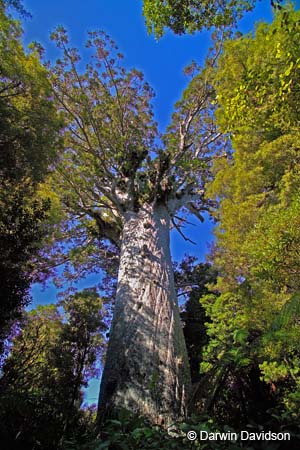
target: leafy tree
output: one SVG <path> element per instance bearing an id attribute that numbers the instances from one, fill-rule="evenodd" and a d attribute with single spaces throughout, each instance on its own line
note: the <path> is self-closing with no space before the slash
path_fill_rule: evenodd
<path id="1" fill-rule="evenodd" d="M 54 184 L 69 217 L 68 236 L 80 235 L 84 243 L 81 252 L 93 245 L 96 239 L 108 240 L 121 250 L 119 273 L 114 316 L 101 386 L 99 409 L 105 413 L 112 408 L 124 407 L 145 415 L 154 421 L 161 421 L 167 414 L 168 420 L 183 414 L 190 382 L 187 356 L 179 316 L 169 248 L 169 231 L 171 224 L 180 230 L 177 212 L 183 208 L 201 218 L 200 212 L 207 207 L 204 197 L 204 186 L 209 174 L 209 166 L 213 148 L 221 147 L 221 139 L 212 119 L 213 108 L 211 101 L 213 94 L 209 81 L 209 71 L 204 71 L 192 80 L 182 99 L 177 105 L 172 122 L 160 145 L 150 105 L 153 94 L 140 72 L 122 67 L 120 54 L 114 44 L 105 34 L 91 33 L 87 45 L 89 54 L 94 54 L 84 71 L 78 51 L 69 47 L 66 32 L 60 28 L 52 35 L 62 52 L 62 57 L 52 69 L 53 90 L 63 112 L 67 124 L 65 150 L 60 159 Z"/>
<path id="2" fill-rule="evenodd" d="M 214 168 L 216 176 L 211 188 L 211 193 L 220 199 L 219 213 L 220 223 L 216 231 L 217 239 L 214 261 L 220 274 L 216 288 L 221 294 L 220 298 L 208 297 L 204 302 L 205 308 L 212 321 L 207 327 L 210 340 L 202 369 L 206 371 L 230 364 L 230 371 L 248 376 L 251 371 L 256 373 L 256 386 L 260 386 L 259 377 L 267 383 L 282 419 L 298 417 L 298 397 L 299 336 L 298 331 L 299 315 L 297 306 L 299 290 L 299 196 L 299 88 L 299 14 L 290 7 L 277 14 L 272 25 L 260 24 L 254 34 L 227 42 L 216 72 L 215 84 L 219 106 L 217 114 L 220 127 L 231 134 L 233 149 L 233 156 L 217 160 Z"/>
<path id="3" fill-rule="evenodd" d="M 0 264 L 1 289 L 0 318 L 0 354 L 3 352 L 5 339 L 8 335 L 13 322 L 19 317 L 23 307 L 30 301 L 29 292 L 29 288 L 31 280 L 30 271 L 33 267 L 28 263 L 37 250 L 38 244 L 43 234 L 41 228 L 44 219 L 48 208 L 48 203 L 34 199 L 34 191 L 30 183 L 26 182 L 15 184 L 2 181 L 1 185 L 0 202 L 0 209 L 1 213 L 0 224 L 1 251 Z M 29 199 L 32 194 L 33 199 Z"/>
<path id="4" fill-rule="evenodd" d="M 97 374 L 97 361 L 103 349 L 103 333 L 106 327 L 103 321 L 103 303 L 95 290 L 85 290 L 67 298 L 58 305 L 41 306 L 27 314 L 19 334 L 14 338 L 11 352 L 4 365 L 2 378 L 0 379 L 1 393 L 1 441 L 6 443 L 6 447 L 11 449 L 26 448 L 30 449 L 39 446 L 45 449 L 56 449 L 64 446 L 67 440 L 76 435 L 79 443 L 84 441 L 85 425 L 85 414 L 80 408 L 82 401 L 82 387 L 87 386 L 89 378 Z"/>
<path id="5" fill-rule="evenodd" d="M 165 32 L 166 28 L 171 30 L 176 34 L 192 33 L 205 29 L 225 27 L 236 25 L 237 22 L 247 11 L 251 11 L 255 6 L 256 0 L 219 0 L 215 1 L 199 0 L 144 0 L 143 5 L 143 12 L 146 20 L 146 24 L 149 32 L 154 34 L 156 38 L 160 38 Z M 271 0 L 270 3 L 275 8 L 281 8 L 280 4 L 282 0 Z"/>
<path id="6" fill-rule="evenodd" d="M 25 52 L 22 45 L 20 24 L 7 16 L 3 1 L 0 1 L 0 22 L 1 26 L 0 39 L 0 181 L 1 188 L 0 201 L 0 237 L 1 241 L 0 274 L 1 292 L 0 297 L 0 354 L 3 350 L 3 342 L 9 331 L 11 324 L 29 300 L 28 290 L 31 279 L 32 267 L 29 262 L 37 252 L 37 248 L 43 234 L 42 225 L 49 206 L 49 200 L 39 198 L 36 192 L 38 183 L 42 181 L 49 166 L 53 161 L 59 146 L 59 130 L 62 125 L 54 106 L 46 70 L 41 65 L 37 51 Z"/>
<path id="7" fill-rule="evenodd" d="M 180 263 L 175 265 L 174 272 L 175 284 L 178 297 L 184 296 L 184 305 L 181 314 L 181 318 L 184 324 L 183 330 L 188 353 L 191 373 L 191 379 L 192 383 L 196 383 L 201 379 L 200 372 L 200 364 L 202 361 L 202 352 L 204 347 L 207 343 L 207 335 L 205 325 L 208 318 L 203 307 L 200 303 L 199 299 L 208 293 L 207 284 L 216 282 L 216 272 L 210 264 L 204 263 L 196 263 L 196 258 L 187 256 Z"/>
<path id="8" fill-rule="evenodd" d="M 103 333 L 106 329 L 106 325 L 104 321 L 104 315 L 103 300 L 100 298 L 95 289 L 87 289 L 69 297 L 60 303 L 64 310 L 66 319 L 68 323 L 62 330 L 59 344 L 54 352 L 56 365 L 61 370 L 61 377 L 58 383 L 65 395 L 67 391 L 64 386 L 68 387 L 69 392 L 66 399 L 66 407 L 64 415 L 64 425 L 61 444 L 65 435 L 72 432 L 73 411 L 80 403 L 82 394 L 81 388 L 87 386 L 90 379 L 98 375 L 98 371 L 99 361 L 102 355 L 104 347 Z M 60 355 L 62 351 L 65 352 L 65 356 Z"/>

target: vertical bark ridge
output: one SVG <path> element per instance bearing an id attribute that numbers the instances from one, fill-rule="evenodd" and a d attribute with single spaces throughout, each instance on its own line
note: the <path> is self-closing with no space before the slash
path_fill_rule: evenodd
<path id="1" fill-rule="evenodd" d="M 110 407 L 117 408 L 124 408 L 149 417 L 152 422 L 175 420 L 184 415 L 186 400 L 190 384 L 188 362 L 175 291 L 169 245 L 169 215 L 163 206 L 150 207 L 146 205 L 137 213 L 131 212 L 127 214 L 123 235 L 115 310 L 111 329 L 106 361 L 102 379 L 99 400 L 100 413 Z"/>

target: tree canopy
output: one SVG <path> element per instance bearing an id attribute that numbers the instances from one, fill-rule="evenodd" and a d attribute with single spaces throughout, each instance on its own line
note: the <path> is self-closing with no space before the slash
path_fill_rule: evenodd
<path id="1" fill-rule="evenodd" d="M 216 152 L 220 150 L 221 136 L 212 119 L 213 106 L 211 101 L 213 94 L 209 81 L 209 72 L 204 72 L 194 78 L 178 103 L 170 126 L 160 142 L 151 110 L 152 91 L 140 72 L 134 69 L 126 70 L 121 64 L 122 56 L 110 38 L 103 34 L 91 33 L 86 46 L 93 55 L 84 72 L 80 68 L 81 57 L 76 49 L 69 48 L 66 31 L 60 28 L 51 36 L 62 51 L 62 57 L 53 69 L 52 76 L 53 89 L 67 125 L 65 134 L 66 148 L 56 166 L 57 172 L 53 183 L 76 229 L 80 228 L 89 245 L 94 238 L 107 238 L 119 248 L 123 216 L 126 211 L 138 211 L 143 204 L 168 203 L 171 216 L 183 206 L 201 219 L 200 212 L 208 208 L 204 196 L 204 185 L 209 176 L 209 168 L 213 145 Z"/>
<path id="2" fill-rule="evenodd" d="M 164 33 L 166 28 L 170 29 L 176 34 L 190 33 L 207 28 L 228 26 L 236 23 L 242 16 L 245 12 L 254 8 L 256 0 L 235 0 L 231 1 L 223 0 L 214 1 L 190 0 L 186 0 L 182 1 L 178 0 L 144 0 L 143 10 L 148 31 L 154 34 L 156 38 L 160 38 Z"/>

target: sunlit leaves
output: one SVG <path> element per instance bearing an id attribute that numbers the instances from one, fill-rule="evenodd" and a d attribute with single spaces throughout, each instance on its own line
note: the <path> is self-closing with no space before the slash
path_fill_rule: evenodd
<path id="1" fill-rule="evenodd" d="M 261 24 L 257 27 L 254 39 L 251 35 L 227 42 L 223 56 L 220 60 L 216 79 L 217 97 L 221 105 L 219 115 L 222 126 L 233 133 L 245 126 L 256 130 L 269 139 L 270 132 L 274 135 L 296 128 L 299 121 L 299 91 L 297 87 L 300 75 L 299 66 L 299 37 L 300 29 L 299 14 L 288 8 L 277 14 L 275 20 L 271 25 Z"/>
<path id="2" fill-rule="evenodd" d="M 216 231 L 217 241 L 213 257 L 220 274 L 216 288 L 222 294 L 210 303 L 206 300 L 205 307 L 213 322 L 207 325 L 211 340 L 207 348 L 207 364 L 225 363 L 232 344 L 241 346 L 249 365 L 261 370 L 261 379 L 269 383 L 276 383 L 278 400 L 284 407 L 286 416 L 295 416 L 297 402 L 290 402 L 299 386 L 299 378 L 294 369 L 299 363 L 299 334 L 297 330 L 299 323 L 299 315 L 296 309 L 291 309 L 288 324 L 282 319 L 299 292 L 299 194 L 300 190 L 299 177 L 299 91 L 297 87 L 299 75 L 297 65 L 300 50 L 298 37 L 300 18 L 299 13 L 287 8 L 276 15 L 272 25 L 260 24 L 254 34 L 227 42 L 216 71 L 215 83 L 218 105 L 217 117 L 221 128 L 231 133 L 233 149 L 232 157 L 214 163 L 215 179 L 211 186 L 210 194 L 219 199 L 220 207 L 217 213 L 220 223 Z M 238 339 L 240 329 L 245 330 L 248 336 L 244 342 Z M 232 308 L 232 316 L 223 317 L 227 308 Z M 237 371 L 239 366 L 238 359 L 232 360 Z"/>
<path id="3" fill-rule="evenodd" d="M 252 10 L 255 4 L 255 0 L 237 0 L 229 1 L 225 0 L 211 1 L 207 1 L 199 0 L 195 1 L 189 0 L 144 0 L 143 12 L 146 20 L 146 24 L 149 32 L 154 34 L 156 38 L 160 38 L 168 27 L 176 34 L 190 33 L 207 28 L 233 25 L 247 11 Z"/>

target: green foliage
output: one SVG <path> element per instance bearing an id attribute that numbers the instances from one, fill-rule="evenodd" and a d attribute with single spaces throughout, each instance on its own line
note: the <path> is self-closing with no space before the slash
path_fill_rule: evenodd
<path id="1" fill-rule="evenodd" d="M 0 5 L 0 21 L 1 25 L 0 40 L 0 56 L 1 60 L 0 73 L 0 103 L 1 125 L 1 174 L 15 180 L 19 180 L 26 176 L 31 178 L 35 183 L 44 179 L 46 173 L 56 156 L 60 142 L 59 130 L 63 126 L 53 102 L 50 85 L 47 72 L 40 62 L 39 52 L 34 48 L 26 53 L 21 43 L 22 31 L 19 22 L 13 20 L 6 16 L 5 9 Z"/>
<path id="2" fill-rule="evenodd" d="M 299 91 L 297 87 L 300 73 L 298 69 L 300 14 L 288 7 L 277 14 L 272 25 L 260 24 L 255 33 L 226 43 L 216 71 L 215 82 L 218 104 L 217 118 L 221 128 L 231 134 L 233 153 L 229 158 L 216 161 L 214 165 L 215 179 L 211 186 L 209 195 L 215 196 L 221 203 L 217 213 L 220 223 L 216 230 L 217 241 L 213 259 L 220 276 L 214 289 L 221 295 L 204 298 L 203 304 L 211 322 L 207 324 L 209 339 L 202 370 L 215 376 L 216 372 L 228 369 L 226 378 L 237 377 L 243 380 L 243 385 L 255 374 L 256 385 L 265 392 L 266 403 L 280 416 L 282 421 L 299 417 L 297 394 L 299 387 L 299 335 L 298 331 L 299 319 L 299 191 Z M 225 382 L 225 392 L 231 392 Z M 240 399 L 240 405 L 245 404 L 245 400 Z"/>
<path id="3" fill-rule="evenodd" d="M 254 8 L 255 4 L 255 0 L 237 0 L 229 1 L 225 0 L 211 1 L 207 1 L 199 0 L 195 1 L 189 0 L 144 0 L 143 12 L 146 20 L 146 24 L 149 32 L 154 34 L 156 38 L 160 38 L 165 32 L 165 28 L 170 28 L 175 34 L 192 33 L 206 28 L 217 27 L 222 27 L 232 25 L 246 12 Z"/>
<path id="4" fill-rule="evenodd" d="M 16 184 L 7 180 L 2 180 L 0 194 L 0 235 L 1 245 L 0 268 L 1 299 L 0 304 L 0 354 L 3 351 L 2 344 L 5 338 L 8 334 L 14 320 L 20 317 L 23 308 L 29 301 L 29 288 L 31 279 L 30 272 L 33 272 L 32 258 L 37 252 L 43 233 L 41 226 L 45 218 L 49 205 L 46 200 L 35 199 L 35 193 L 30 181 L 25 180 Z"/>
<path id="5" fill-rule="evenodd" d="M 240 448 L 239 444 L 228 441 L 211 441 L 206 443 L 202 442 L 198 439 L 194 441 L 189 441 L 186 435 L 188 431 L 192 430 L 196 431 L 198 436 L 201 429 L 208 432 L 223 431 L 234 431 L 227 427 L 220 427 L 215 424 L 213 420 L 201 417 L 195 417 L 188 422 L 175 423 L 167 430 L 160 426 L 151 425 L 147 420 L 142 417 L 133 416 L 131 413 L 125 410 L 121 410 L 116 418 L 108 421 L 101 425 L 100 438 L 95 440 L 92 450 L 138 450 L 143 449 L 156 450 L 167 450 L 172 449 L 176 450 L 189 449 L 196 449 L 219 450 L 223 449 L 234 450 Z"/>
<path id="6" fill-rule="evenodd" d="M 80 447 L 83 450 L 161 450 L 167 450 L 171 449 L 178 450 L 190 450 L 194 449 L 205 450 L 237 450 L 243 448 L 250 450 L 285 450 L 286 442 L 251 441 L 250 445 L 239 440 L 220 439 L 210 440 L 199 440 L 200 432 L 215 433 L 235 433 L 239 434 L 240 429 L 235 429 L 227 425 L 219 425 L 212 419 L 205 416 L 193 416 L 186 422 L 175 423 L 167 430 L 159 426 L 149 424 L 144 418 L 134 416 L 125 410 L 121 410 L 115 418 L 104 423 L 101 428 L 100 436 L 90 441 L 86 446 Z M 255 426 L 248 423 L 242 429 L 250 432 L 259 432 L 264 429 L 262 425 Z M 289 444 L 297 446 L 299 443 L 299 437 L 296 432 L 290 431 L 291 437 Z M 190 431 L 194 431 L 198 437 L 193 441 L 189 441 L 186 434 Z M 77 450 L 76 445 L 69 450 Z"/>
<path id="7" fill-rule="evenodd" d="M 287 6 L 281 12 L 276 14 L 275 19 L 271 25 L 260 23 L 255 32 L 255 38 L 251 35 L 227 42 L 223 56 L 219 59 L 215 85 L 217 89 L 217 98 L 220 105 L 219 122 L 221 126 L 235 135 L 244 128 L 244 132 L 251 129 L 253 136 L 260 132 L 259 137 L 268 141 L 287 133 L 296 132 L 299 121 L 299 93 L 297 87 L 300 67 L 299 52 L 299 13 L 293 10 L 291 6 Z M 224 76 L 226 70 L 226 79 Z"/>
<path id="8" fill-rule="evenodd" d="M 1 286 L 0 303 L 0 355 L 3 350 L 3 342 L 14 320 L 18 317 L 23 307 L 29 300 L 28 292 L 33 273 L 32 260 L 36 255 L 44 232 L 43 225 L 49 206 L 49 199 L 37 196 L 37 186 L 45 177 L 50 164 L 54 161 L 60 142 L 59 131 L 62 125 L 51 97 L 51 89 L 45 68 L 41 64 L 37 51 L 24 52 L 21 40 L 22 32 L 20 24 L 7 16 L 3 2 L 0 2 L 0 169 L 0 236 L 2 252 L 0 258 L 0 282 Z M 9 2 L 17 6 L 20 2 Z"/>
<path id="9" fill-rule="evenodd" d="M 94 290 L 85 290 L 63 300 L 59 306 L 54 305 L 42 306 L 28 313 L 18 335 L 14 338 L 10 354 L 3 367 L 3 373 L 0 380 L 1 390 L 1 405 L 0 409 L 1 423 L 1 437 L 13 448 L 31 448 L 39 444 L 44 449 L 56 449 L 70 438 L 76 437 L 78 443 L 83 443 L 90 421 L 87 416 L 89 412 L 80 409 L 82 401 L 82 387 L 87 386 L 88 380 L 97 374 L 97 363 L 102 352 L 104 344 L 102 334 L 106 327 L 103 321 L 103 302 Z"/>

